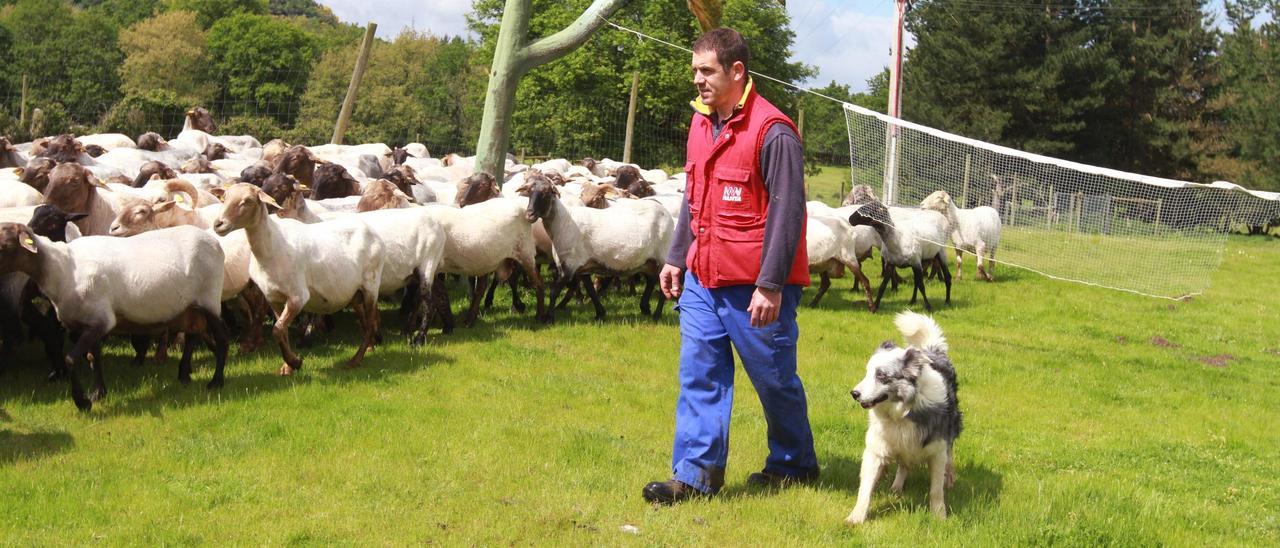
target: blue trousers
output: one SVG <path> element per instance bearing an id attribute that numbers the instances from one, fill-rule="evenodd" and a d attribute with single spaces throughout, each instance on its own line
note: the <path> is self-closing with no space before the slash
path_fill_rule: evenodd
<path id="1" fill-rule="evenodd" d="M 764 469 L 771 473 L 797 476 L 818 466 L 804 390 L 796 371 L 796 346 L 798 335 L 796 312 L 801 292 L 801 286 L 785 286 L 778 320 L 762 328 L 752 328 L 747 309 L 756 286 L 748 285 L 709 289 L 702 286 L 692 272 L 686 272 L 682 293 L 678 302 L 682 338 L 679 369 L 680 390 L 676 410 L 676 429 L 673 446 L 673 477 L 703 492 L 713 493 L 722 488 L 727 459 L 735 370 L 731 348 L 736 349 L 744 370 L 759 396 L 767 423 L 769 452 Z"/>

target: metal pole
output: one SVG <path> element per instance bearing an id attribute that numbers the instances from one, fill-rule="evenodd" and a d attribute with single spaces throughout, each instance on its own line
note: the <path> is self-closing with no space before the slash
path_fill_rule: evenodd
<path id="1" fill-rule="evenodd" d="M 633 78 L 629 103 L 623 155 L 623 163 L 631 163 L 631 156 L 633 140 L 634 123 L 637 109 L 638 97 L 638 90 L 640 78 L 640 73 L 637 71 L 633 73 Z"/>
<path id="2" fill-rule="evenodd" d="M 356 62 L 352 77 L 337 121 L 331 141 L 334 144 L 342 144 L 344 135 L 349 123 L 359 87 L 368 59 L 369 53 L 373 44 L 375 31 L 377 27 L 376 23 L 369 22 L 367 26 L 363 39 L 360 52 Z"/>
<path id="3" fill-rule="evenodd" d="M 893 43 L 891 47 L 890 80 L 887 114 L 893 118 L 901 118 L 901 75 L 904 22 L 906 10 L 906 0 L 896 0 Z M 884 203 L 889 204 L 897 203 L 896 188 L 897 176 L 897 148 L 899 136 L 899 128 L 891 122 L 887 127 L 886 144 L 886 160 L 884 184 Z"/>

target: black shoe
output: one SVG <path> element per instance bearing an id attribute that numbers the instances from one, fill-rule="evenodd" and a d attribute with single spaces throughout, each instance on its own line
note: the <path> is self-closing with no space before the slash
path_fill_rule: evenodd
<path id="1" fill-rule="evenodd" d="M 811 484 L 816 483 L 820 475 L 820 469 L 816 467 L 798 475 L 787 475 L 770 472 L 766 470 L 751 474 L 747 479 L 746 483 L 751 486 L 756 487 L 770 487 L 777 488 L 786 487 L 797 484 Z"/>
<path id="2" fill-rule="evenodd" d="M 672 505 L 693 497 L 707 496 L 706 494 L 685 483 L 675 479 L 662 482 L 651 482 L 644 487 L 643 492 L 644 499 L 651 503 L 663 505 Z"/>

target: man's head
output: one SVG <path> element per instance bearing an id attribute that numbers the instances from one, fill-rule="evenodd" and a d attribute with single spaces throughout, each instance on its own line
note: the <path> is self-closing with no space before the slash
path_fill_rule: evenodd
<path id="1" fill-rule="evenodd" d="M 694 75 L 694 83 L 698 90 L 703 103 L 715 110 L 722 111 L 729 109 L 739 101 L 745 88 L 748 76 L 747 69 L 750 54 L 745 40 L 737 31 L 727 28 L 717 28 L 704 33 L 693 45 L 692 67 Z"/>

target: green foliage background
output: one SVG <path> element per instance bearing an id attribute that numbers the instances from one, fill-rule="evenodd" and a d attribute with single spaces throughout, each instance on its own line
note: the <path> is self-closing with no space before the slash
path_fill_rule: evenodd
<path id="1" fill-rule="evenodd" d="M 1280 69 L 1280 5 L 1271 0 L 1225 0 L 1225 26 L 1219 28 L 1208 14 L 1218 6 L 1209 0 L 1040 0 L 1000 4 L 922 0 L 914 3 L 906 24 L 917 39 L 904 64 L 904 118 L 952 132 L 1025 150 L 1111 168 L 1195 181 L 1231 180 L 1252 188 L 1280 190 L 1280 114 L 1275 97 Z M 19 141 L 32 139 L 29 117 L 35 107 L 44 113 L 39 133 L 154 130 L 176 135 L 184 108 L 203 103 L 225 124 L 299 142 L 327 141 L 354 63 L 363 28 L 342 21 L 312 0 L 0 0 L 0 133 Z M 581 48 L 526 75 L 518 90 L 511 152 L 562 157 L 621 157 L 632 74 L 640 74 L 633 160 L 650 166 L 679 167 L 692 94 L 686 53 L 605 26 Z M 474 38 L 405 33 L 376 42 L 347 140 L 427 144 L 431 151 L 472 153 L 477 139 L 489 64 L 501 16 L 502 0 L 474 0 L 468 19 Z M 887 101 L 887 74 L 874 76 L 858 94 L 858 82 L 812 83 L 816 69 L 791 59 L 795 36 L 782 3 L 725 0 L 720 23 L 740 29 L 753 45 L 752 70 L 810 87 L 824 95 L 883 111 Z M 802 108 L 809 169 L 847 161 L 849 142 L 840 105 L 758 78 L 762 93 L 798 121 Z M 689 45 L 700 31 L 683 0 L 628 2 L 612 20 L 675 44 Z M 590 0 L 534 0 L 530 34 L 536 38 L 558 31 L 580 14 Z M 23 75 L 28 81 L 26 112 L 20 112 Z M 178 12 L 194 13 L 194 21 L 173 25 Z"/>

